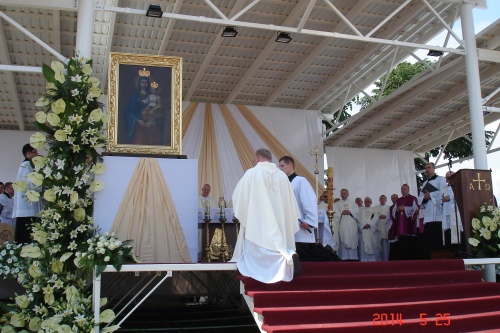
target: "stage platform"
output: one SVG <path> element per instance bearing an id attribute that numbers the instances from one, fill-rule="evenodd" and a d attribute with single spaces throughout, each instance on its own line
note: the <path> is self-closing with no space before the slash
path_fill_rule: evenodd
<path id="1" fill-rule="evenodd" d="M 236 278 L 236 263 L 196 263 L 192 264 L 131 264 L 123 265 L 119 273 L 114 267 L 109 265 L 100 276 L 93 276 L 93 306 L 95 323 L 99 323 L 100 305 L 100 297 L 106 297 L 110 300 L 116 315 L 116 320 L 106 326 L 120 325 L 142 304 L 147 301 L 151 304 L 158 304 L 168 302 L 175 302 L 180 298 L 189 298 L 193 303 L 197 302 L 218 303 L 222 305 L 236 305 L 242 308 L 245 306 L 240 296 L 239 282 Z M 95 325 L 95 332 L 99 333 L 99 326 Z"/>

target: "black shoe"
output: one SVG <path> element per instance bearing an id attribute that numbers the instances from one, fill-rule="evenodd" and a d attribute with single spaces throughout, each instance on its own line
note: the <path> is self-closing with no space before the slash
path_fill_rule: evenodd
<path id="1" fill-rule="evenodd" d="M 301 273 L 302 269 L 301 264 L 298 257 L 297 253 L 294 253 L 292 256 L 294 268 L 293 266 L 293 277 L 299 276 Z"/>

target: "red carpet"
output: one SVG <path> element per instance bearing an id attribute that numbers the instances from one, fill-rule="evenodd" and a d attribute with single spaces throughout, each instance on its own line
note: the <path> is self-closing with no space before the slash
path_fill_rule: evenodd
<path id="1" fill-rule="evenodd" d="M 244 284 L 245 294 L 253 299 L 253 311 L 263 317 L 262 329 L 268 333 L 317 332 L 493 332 L 500 332 L 500 283 L 487 283 L 482 281 L 480 271 L 466 271 L 462 259 L 450 260 L 408 261 L 366 263 L 350 262 L 315 263 L 302 263 L 302 274 L 289 283 L 283 282 L 272 284 L 264 284 L 241 275 L 237 276 Z"/>

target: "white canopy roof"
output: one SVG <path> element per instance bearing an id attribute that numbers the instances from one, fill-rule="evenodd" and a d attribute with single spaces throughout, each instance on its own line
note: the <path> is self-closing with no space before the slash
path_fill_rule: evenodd
<path id="1" fill-rule="evenodd" d="M 455 125 L 454 137 L 468 132 L 468 119 L 463 50 L 424 44 L 456 21 L 462 2 L 485 7 L 487 0 L 253 0 L 169 0 L 157 1 L 163 12 L 163 18 L 145 17 L 150 1 L 140 0 L 96 0 L 93 15 L 88 21 L 92 28 L 92 56 L 95 74 L 106 88 L 109 52 L 120 52 L 176 56 L 183 57 L 183 99 L 189 101 L 266 106 L 319 110 L 328 118 L 354 96 L 414 51 L 420 49 L 438 49 L 449 53 L 438 68 L 421 75 L 421 80 L 407 84 L 404 89 L 375 104 L 368 110 L 361 112 L 324 142 L 328 145 L 339 146 L 421 150 L 445 142 Z M 82 24 L 81 30 L 86 29 L 84 13 L 78 11 L 78 0 L 0 0 L 0 129 L 33 129 L 36 100 L 45 93 L 45 81 L 40 71 L 41 63 L 50 63 L 59 54 L 60 58 L 70 58 L 77 44 L 77 24 Z M 479 37 L 478 41 L 483 97 L 493 92 L 500 84 L 500 53 L 487 50 L 499 50 L 499 21 Z M 221 37 L 223 26 L 233 25 L 239 33 L 235 38 Z M 288 32 L 293 39 L 287 44 L 274 42 L 278 31 Z M 489 105 L 499 105 L 497 96 L 489 100 Z M 485 122 L 496 120 L 496 114 L 489 114 Z M 34 34 L 40 41 L 33 41 L 25 32 Z"/>

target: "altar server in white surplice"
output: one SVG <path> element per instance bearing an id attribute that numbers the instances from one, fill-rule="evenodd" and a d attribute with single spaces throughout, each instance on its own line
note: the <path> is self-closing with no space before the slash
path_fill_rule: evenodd
<path id="1" fill-rule="evenodd" d="M 299 226 L 299 231 L 295 234 L 296 250 L 301 262 L 310 261 L 325 261 L 324 254 L 316 244 L 316 240 L 314 230 L 318 228 L 318 212 L 316 200 L 316 196 L 312 187 L 305 177 L 298 176 L 294 171 L 295 162 L 293 158 L 289 156 L 283 156 L 279 161 L 279 167 L 288 177 L 295 195 L 301 216 L 297 222 Z"/>
<path id="2" fill-rule="evenodd" d="M 386 227 L 386 220 L 389 215 L 389 208 L 386 204 L 388 198 L 384 195 L 381 195 L 379 198 L 380 205 L 374 207 L 374 214 L 377 219 L 378 217 L 378 228 L 380 232 L 381 246 L 381 261 L 388 261 L 389 257 L 389 250 L 390 246 L 388 238 L 388 231 L 390 229 Z"/>
<path id="3" fill-rule="evenodd" d="M 241 227 L 235 247 L 232 262 L 236 262 L 239 272 L 243 275 L 265 283 L 272 283 L 280 281 L 289 281 L 300 272 L 300 263 L 295 252 L 295 242 L 294 235 L 299 229 L 297 220 L 301 217 L 293 191 L 288 178 L 275 164 L 271 163 L 272 158 L 270 150 L 260 149 L 255 152 L 255 167 L 247 170 L 236 186 L 233 195 L 233 202 L 234 214 L 240 221 Z"/>
<path id="4" fill-rule="evenodd" d="M 358 250 L 359 260 L 364 262 L 371 261 L 380 261 L 380 254 L 381 250 L 380 243 L 380 235 L 378 219 L 375 216 L 375 209 L 371 205 L 373 200 L 367 196 L 364 201 L 364 207 L 359 208 L 360 211 L 358 221 L 358 225 L 360 232 Z"/>
<path id="5" fill-rule="evenodd" d="M 358 253 L 357 249 L 358 245 L 358 227 L 356 219 L 359 217 L 359 206 L 352 201 L 348 199 L 349 193 L 347 189 L 342 189 L 340 193 L 342 199 L 335 203 L 333 208 L 334 212 L 334 233 L 338 234 L 338 254 L 341 260 L 358 260 Z"/>

